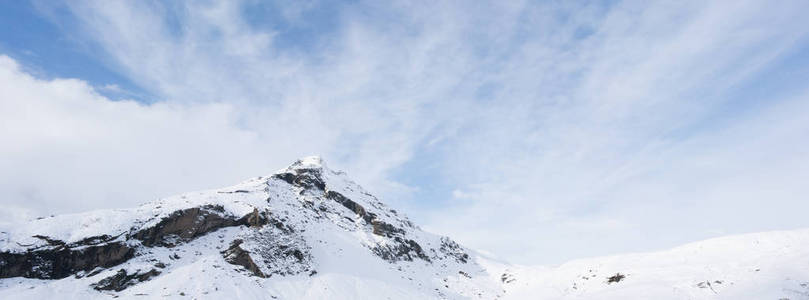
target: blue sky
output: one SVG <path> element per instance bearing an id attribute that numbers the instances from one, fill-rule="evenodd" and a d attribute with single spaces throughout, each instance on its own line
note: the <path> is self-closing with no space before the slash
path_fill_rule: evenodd
<path id="1" fill-rule="evenodd" d="M 151 199 L 187 191 L 222 186 L 279 169 L 300 157 L 317 153 L 431 231 L 452 236 L 464 244 L 515 262 L 552 264 L 579 257 L 659 249 L 714 236 L 809 226 L 802 212 L 808 208 L 806 180 L 809 171 L 809 22 L 802 14 L 809 4 L 790 0 L 775 6 L 759 1 L 678 2 L 616 1 L 501 2 L 317 1 L 204 1 L 166 4 L 158 1 L 8 1 L 0 3 L 0 143 L 0 188 L 7 208 L 0 216 L 9 223 L 41 215 L 133 206 Z"/>
<path id="2" fill-rule="evenodd" d="M 63 17 L 58 23 L 53 22 L 42 12 L 37 10 L 34 4 L 26 1 L 0 2 L 0 24 L 2 24 L 0 47 L 4 55 L 10 56 L 22 64 L 25 69 L 29 72 L 43 78 L 53 78 L 62 77 L 79 78 L 88 81 L 97 86 L 114 85 L 124 88 L 132 93 L 124 95 L 103 91 L 113 98 L 132 97 L 142 101 L 148 101 L 152 99 L 127 79 L 109 68 L 97 57 L 93 53 L 88 42 L 81 40 L 73 33 L 59 26 L 69 27 L 73 22 L 69 16 L 57 9 L 53 13 Z"/>

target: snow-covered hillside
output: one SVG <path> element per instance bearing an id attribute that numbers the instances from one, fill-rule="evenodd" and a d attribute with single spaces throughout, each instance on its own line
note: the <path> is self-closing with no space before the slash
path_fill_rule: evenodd
<path id="1" fill-rule="evenodd" d="M 491 272 L 504 274 L 506 295 L 511 299 L 544 299 L 793 299 L 809 299 L 809 229 L 796 231 L 770 232 L 724 237 L 689 244 L 666 251 L 622 255 L 598 258 L 575 260 L 556 267 L 529 267 L 489 263 L 483 265 Z"/>
<path id="2" fill-rule="evenodd" d="M 536 299 L 809 299 L 809 231 L 763 233 L 704 241 L 663 252 L 581 260 L 554 267 L 530 267 L 513 265 L 488 259 L 446 237 L 427 233 L 368 193 L 341 172 L 330 170 L 318 157 L 305 158 L 270 176 L 258 177 L 228 188 L 184 194 L 147 203 L 134 209 L 103 210 L 44 218 L 0 230 L 0 299 L 85 299 L 113 297 L 215 299 Z"/>

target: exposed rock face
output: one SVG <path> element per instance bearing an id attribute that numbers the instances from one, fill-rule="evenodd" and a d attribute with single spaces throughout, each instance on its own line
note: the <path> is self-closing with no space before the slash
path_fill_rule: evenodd
<path id="1" fill-rule="evenodd" d="M 274 275 L 291 275 L 312 271 L 310 248 L 302 237 L 297 234 L 295 229 L 272 217 L 268 217 L 268 223 L 273 225 L 251 229 L 239 239 L 235 240 L 228 249 L 222 252 L 227 262 L 244 267 L 256 276 L 263 277 L 270 277 Z"/>
<path id="2" fill-rule="evenodd" d="M 328 191 L 325 195 L 326 198 L 337 202 L 348 209 L 352 211 L 358 215 L 364 220 L 370 224 L 373 220 L 375 215 L 367 213 L 364 207 L 335 191 Z"/>
<path id="3" fill-rule="evenodd" d="M 67 245 L 57 240 L 48 241 L 53 245 L 42 249 L 34 249 L 21 253 L 10 253 L 6 252 L 0 253 L 0 278 L 17 277 L 22 277 L 44 279 L 58 279 L 66 277 L 80 271 L 89 271 L 97 267 L 111 267 L 119 264 L 133 257 L 136 251 L 124 242 L 114 242 L 97 245 L 90 244 L 86 241 L 95 241 L 95 238 L 89 238 L 78 243 Z"/>
<path id="4" fill-rule="evenodd" d="M 327 191 L 325 195 L 326 198 L 337 202 L 357 214 L 367 223 L 373 226 L 373 233 L 381 236 L 392 237 L 397 234 L 404 234 L 404 230 L 377 219 L 375 214 L 367 212 L 364 207 L 339 193 L 334 191 Z"/>
<path id="5" fill-rule="evenodd" d="M 222 206 L 207 205 L 202 207 L 196 207 L 177 211 L 162 220 L 155 226 L 137 231 L 132 237 L 141 241 L 143 245 L 149 247 L 156 246 L 173 247 L 179 242 L 186 242 L 196 237 L 223 227 L 243 225 L 248 223 L 249 215 L 242 218 L 230 217 L 224 215 L 224 210 Z M 254 222 L 258 222 L 258 217 L 253 216 Z"/>
<path id="6" fill-rule="evenodd" d="M 294 173 L 289 172 L 277 174 L 274 177 L 285 181 L 290 184 L 300 186 L 306 189 L 312 189 L 325 190 L 326 184 L 322 177 L 322 170 L 315 168 L 303 168 L 299 169 L 295 169 Z"/>
<path id="7" fill-rule="evenodd" d="M 397 236 L 393 238 L 394 243 L 386 245 L 379 245 L 372 248 L 373 252 L 382 258 L 390 262 L 394 262 L 402 260 L 407 261 L 412 261 L 417 257 L 430 263 L 431 260 L 424 252 L 421 246 L 416 242 L 412 240 L 402 238 Z"/>
<path id="8" fill-rule="evenodd" d="M 263 212 L 259 212 L 258 208 L 254 208 L 253 213 L 249 214 L 242 218 L 243 219 L 245 220 L 246 224 L 250 226 L 251 227 L 260 227 L 267 224 L 269 220 L 267 214 Z"/>
<path id="9" fill-rule="evenodd" d="M 145 272 L 137 271 L 129 275 L 125 269 L 121 269 L 114 275 L 103 279 L 93 285 L 93 288 L 97 290 L 105 290 L 122 291 L 128 287 L 150 279 L 155 276 L 159 275 L 161 272 L 154 269 Z"/>
<path id="10" fill-rule="evenodd" d="M 463 248 L 454 241 L 446 237 L 442 237 L 440 246 L 439 251 L 446 256 L 453 257 L 457 261 L 461 263 L 467 263 L 469 259 L 469 255 L 464 252 Z"/>
<path id="11" fill-rule="evenodd" d="M 373 233 L 377 235 L 389 237 L 393 237 L 397 235 L 401 235 L 405 233 L 403 229 L 396 227 L 393 225 L 378 220 L 374 218 L 370 222 L 373 228 Z"/>
<path id="12" fill-rule="evenodd" d="M 8 252 L 0 252 L 0 278 L 19 277 L 46 279 L 57 279 L 64 278 L 81 271 L 89 271 L 98 267 L 107 268 L 121 264 L 135 256 L 137 246 L 133 246 L 127 239 L 139 240 L 143 246 L 152 247 L 157 246 L 172 247 L 179 243 L 189 241 L 196 237 L 223 227 L 245 225 L 260 226 L 266 223 L 266 218 L 257 211 L 240 218 L 227 216 L 221 206 L 206 205 L 177 211 L 164 218 L 154 226 L 135 230 L 125 238 L 105 235 L 88 237 L 78 242 L 70 244 L 45 236 L 37 235 L 33 236 L 46 242 L 47 246 L 32 248 L 20 253 Z"/>
<path id="13" fill-rule="evenodd" d="M 232 264 L 241 266 L 248 270 L 254 275 L 260 277 L 266 277 L 266 276 L 255 263 L 250 255 L 251 254 L 239 246 L 243 243 L 243 239 L 237 239 L 233 241 L 228 249 L 222 252 L 223 256 L 227 262 Z"/>

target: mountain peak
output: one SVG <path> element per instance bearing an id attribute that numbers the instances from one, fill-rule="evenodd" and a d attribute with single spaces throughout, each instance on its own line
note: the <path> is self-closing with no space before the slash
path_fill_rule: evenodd
<path id="1" fill-rule="evenodd" d="M 448 238 L 424 232 L 395 210 L 391 209 L 341 172 L 330 171 L 320 156 L 308 156 L 300 159 L 273 175 L 249 180 L 234 186 L 167 197 L 131 209 L 105 210 L 46 218 L 6 229 L 0 227 L 0 278 L 23 277 L 42 280 L 74 280 L 85 298 L 93 298 L 111 291 L 126 296 L 148 294 L 174 287 L 175 278 L 187 278 L 189 270 L 199 270 L 192 275 L 207 283 L 193 291 L 178 286 L 175 294 L 201 295 L 230 293 L 238 294 L 244 289 L 266 292 L 262 287 L 280 277 L 290 281 L 322 282 L 330 287 L 343 286 L 357 278 L 387 277 L 388 291 L 400 291 L 403 286 L 415 293 L 412 298 L 463 298 L 473 292 L 479 298 L 497 298 L 502 292 L 487 286 L 489 276 L 483 267 L 472 260 L 471 252 Z M 220 285 L 222 278 L 235 282 L 252 282 L 235 289 L 239 284 Z M 292 290 L 279 298 L 295 299 L 303 298 Z M 358 291 L 348 290 L 337 294 L 353 294 Z M 445 287 L 450 279 L 453 289 Z"/>
<path id="2" fill-rule="evenodd" d="M 293 162 L 293 166 L 298 165 L 304 166 L 307 167 L 326 167 L 325 162 L 322 158 L 321 156 L 315 155 L 313 156 L 309 156 L 298 159 L 294 164 Z"/>
<path id="3" fill-rule="evenodd" d="M 279 173 L 283 173 L 292 171 L 296 170 L 309 169 L 328 169 L 327 165 L 321 156 L 313 155 L 315 156 L 309 156 L 303 157 L 297 160 L 286 168 L 281 170 Z"/>

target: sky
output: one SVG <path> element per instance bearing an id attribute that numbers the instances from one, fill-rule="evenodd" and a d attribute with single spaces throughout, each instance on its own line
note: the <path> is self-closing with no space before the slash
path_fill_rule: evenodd
<path id="1" fill-rule="evenodd" d="M 694 241 L 730 234 L 809 227 L 809 18 L 809 1 L 792 1 L 476 1 L 35 1 L 0 1 L 0 223 L 13 224 L 41 216 L 98 209 L 123 208 L 178 193 L 227 186 L 252 177 L 270 174 L 307 155 L 321 155 L 330 167 L 341 170 L 427 230 L 449 236 L 482 253 L 516 263 L 553 265 L 577 258 L 664 249 Z"/>

